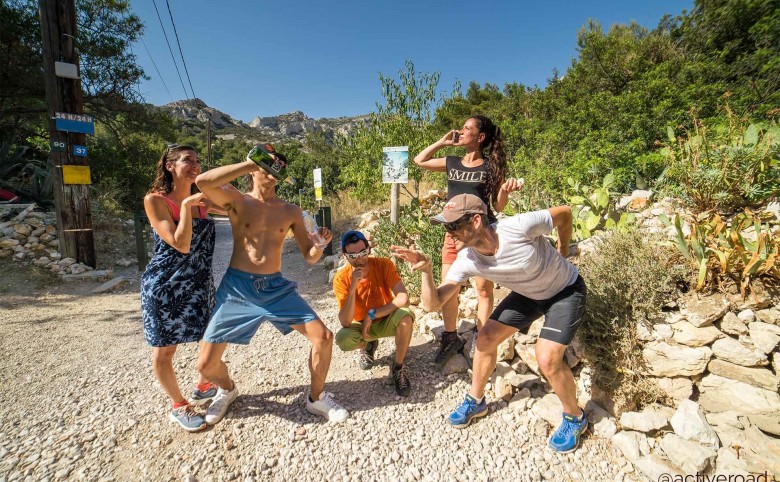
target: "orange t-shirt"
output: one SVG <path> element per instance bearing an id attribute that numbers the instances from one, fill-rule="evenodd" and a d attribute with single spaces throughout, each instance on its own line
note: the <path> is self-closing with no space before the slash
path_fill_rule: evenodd
<path id="1" fill-rule="evenodd" d="M 401 279 L 393 262 L 386 258 L 376 258 L 370 257 L 368 261 L 369 276 L 360 282 L 356 290 L 354 321 L 362 322 L 369 308 L 378 308 L 391 302 L 394 297 L 392 289 Z M 343 268 L 338 271 L 334 277 L 333 284 L 334 292 L 339 304 L 339 309 L 343 308 L 349 294 L 349 290 L 352 280 L 353 267 L 347 263 Z"/>

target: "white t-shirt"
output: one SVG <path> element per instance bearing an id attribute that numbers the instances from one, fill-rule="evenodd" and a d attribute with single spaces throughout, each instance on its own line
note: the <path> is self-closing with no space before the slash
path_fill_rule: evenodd
<path id="1" fill-rule="evenodd" d="M 498 236 L 498 250 L 494 256 L 483 255 L 470 248 L 464 248 L 459 252 L 446 277 L 447 281 L 461 282 L 473 276 L 480 276 L 503 286 L 528 298 L 536 300 L 545 300 L 551 298 L 563 289 L 576 281 L 578 274 L 576 267 L 560 255 L 543 235 L 552 233 L 554 228 L 551 214 L 548 209 L 520 214 L 501 220 L 492 225 L 495 229 Z"/>

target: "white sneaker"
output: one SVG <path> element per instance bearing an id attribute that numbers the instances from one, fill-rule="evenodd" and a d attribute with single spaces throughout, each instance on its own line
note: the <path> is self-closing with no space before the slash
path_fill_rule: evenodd
<path id="1" fill-rule="evenodd" d="M 328 392 L 322 392 L 318 400 L 314 402 L 309 401 L 309 397 L 307 397 L 307 402 L 306 407 L 308 412 L 325 417 L 328 421 L 337 423 L 346 420 L 349 416 L 349 412 L 345 409 L 333 399 L 333 394 Z"/>
<path id="2" fill-rule="evenodd" d="M 213 424 L 220 422 L 227 412 L 230 405 L 238 395 L 238 390 L 234 383 L 234 389 L 229 391 L 219 388 L 208 409 L 205 417 L 206 423 L 214 425 Z"/>

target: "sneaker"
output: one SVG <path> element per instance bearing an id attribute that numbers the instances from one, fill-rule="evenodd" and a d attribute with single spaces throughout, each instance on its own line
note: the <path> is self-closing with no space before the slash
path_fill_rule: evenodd
<path id="1" fill-rule="evenodd" d="M 205 419 L 208 424 L 215 424 L 222 420 L 227 412 L 230 405 L 238 395 L 237 387 L 234 384 L 234 389 L 229 391 L 221 388 L 218 388 L 217 392 L 212 402 L 207 411 Z"/>
<path id="2" fill-rule="evenodd" d="M 401 365 L 399 369 L 395 369 L 395 363 L 391 369 L 391 377 L 393 381 L 395 388 L 396 392 L 399 396 L 406 397 L 410 396 L 411 385 L 408 377 L 406 373 L 405 365 Z"/>
<path id="3" fill-rule="evenodd" d="M 434 363 L 437 369 L 441 370 L 449 359 L 462 349 L 465 343 L 463 339 L 454 332 L 443 332 L 441 338 L 440 347 L 434 359 Z"/>
<path id="4" fill-rule="evenodd" d="M 202 416 L 195 412 L 189 404 L 181 407 L 172 409 L 169 415 L 169 419 L 173 422 L 178 423 L 181 427 L 183 429 L 189 432 L 196 432 L 206 427 L 206 422 Z"/>
<path id="5" fill-rule="evenodd" d="M 468 426 L 474 418 L 479 418 L 486 415 L 488 411 L 486 400 L 484 396 L 481 403 L 477 403 L 477 400 L 469 394 L 467 394 L 462 404 L 453 411 L 447 418 L 449 424 L 456 428 L 464 428 Z"/>
<path id="6" fill-rule="evenodd" d="M 558 428 L 551 436 L 548 441 L 548 446 L 557 452 L 565 454 L 574 451 L 579 445 L 581 434 L 587 430 L 588 426 L 588 421 L 586 413 L 583 409 L 581 420 L 569 414 L 564 413 L 562 423 Z"/>
<path id="7" fill-rule="evenodd" d="M 318 400 L 313 402 L 307 396 L 306 410 L 313 414 L 323 416 L 331 422 L 341 422 L 347 419 L 349 415 L 348 411 L 336 402 L 333 398 L 333 393 L 322 392 Z"/>
<path id="8" fill-rule="evenodd" d="M 475 330 L 471 345 L 469 351 L 469 359 L 473 361 L 475 354 L 477 341 L 478 331 Z"/>
<path id="9" fill-rule="evenodd" d="M 197 387 L 193 390 L 190 403 L 194 405 L 199 406 L 206 404 L 216 396 L 218 388 L 215 384 L 210 384 L 209 388 L 204 391 L 199 390 Z"/>
<path id="10" fill-rule="evenodd" d="M 361 369 L 366 370 L 371 369 L 375 361 L 374 356 L 376 351 L 378 347 L 378 340 L 373 340 L 375 341 L 368 342 L 365 348 L 361 349 L 359 356 L 359 364 Z"/>

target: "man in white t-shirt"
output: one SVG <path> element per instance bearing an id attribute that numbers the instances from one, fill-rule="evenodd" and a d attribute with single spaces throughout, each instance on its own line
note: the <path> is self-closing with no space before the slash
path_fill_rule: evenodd
<path id="1" fill-rule="evenodd" d="M 572 233 L 572 215 L 569 206 L 559 206 L 544 210 L 520 214 L 491 225 L 487 223 L 487 207 L 478 197 L 468 194 L 454 196 L 445 206 L 443 212 L 430 220 L 435 224 L 442 224 L 455 240 L 459 253 L 441 286 L 435 287 L 430 258 L 421 252 L 393 246 L 396 257 L 406 260 L 422 273 L 422 300 L 428 310 L 438 310 L 442 304 L 459 292 L 462 281 L 474 276 L 482 276 L 513 291 L 495 309 L 478 336 L 474 360 L 471 390 L 463 402 L 448 418 L 449 424 L 463 429 L 474 419 L 488 414 L 483 389 L 496 366 L 497 350 L 500 343 L 518 331 L 526 333 L 533 321 L 544 315 L 545 319 L 535 350 L 540 369 L 561 401 L 564 410 L 562 423 L 549 439 L 548 446 L 562 454 L 577 449 L 581 433 L 587 429 L 587 415 L 577 404 L 575 378 L 564 360 L 564 353 L 579 326 L 585 309 L 586 287 L 575 266 L 566 260 Z M 557 229 L 559 249 L 554 248 L 544 236 Z"/>

